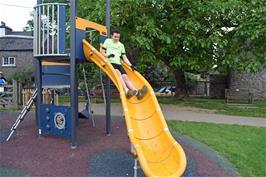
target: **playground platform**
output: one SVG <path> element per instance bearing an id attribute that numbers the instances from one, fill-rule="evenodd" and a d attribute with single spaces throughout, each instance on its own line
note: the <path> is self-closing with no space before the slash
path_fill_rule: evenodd
<path id="1" fill-rule="evenodd" d="M 106 136 L 105 131 L 105 120 L 103 116 L 95 116 L 96 127 L 93 129 L 91 120 L 80 120 L 77 131 L 77 135 L 79 144 L 77 149 L 70 149 L 69 145 L 70 141 L 67 139 L 46 135 L 39 138 L 37 134 L 36 123 L 34 118 L 35 114 L 31 112 L 20 126 L 12 138 L 9 142 L 4 142 L 9 132 L 9 129 L 19 113 L 0 113 L 0 175 L 1 177 L 30 176 L 30 177 L 41 176 L 72 177 L 120 177 L 133 176 L 134 157 L 130 154 L 130 144 L 127 136 L 127 132 L 124 119 L 120 117 L 113 117 L 112 126 L 112 136 Z M 184 149 L 188 160 L 188 166 L 183 176 L 188 177 L 227 177 L 240 176 L 231 163 L 230 163 L 216 152 L 205 145 L 198 142 L 191 138 L 173 133 L 174 136 Z M 140 168 L 137 176 L 144 176 Z"/>

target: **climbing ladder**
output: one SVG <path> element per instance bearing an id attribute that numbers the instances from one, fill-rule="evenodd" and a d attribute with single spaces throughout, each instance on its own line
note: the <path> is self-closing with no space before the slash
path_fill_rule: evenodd
<path id="1" fill-rule="evenodd" d="M 13 125 L 10 130 L 11 130 L 11 131 L 7 139 L 5 140 L 8 141 L 9 141 L 11 137 L 20 123 L 22 122 L 32 106 L 37 96 L 37 88 L 33 93 L 33 94 L 29 100 L 28 101 L 26 105 L 21 112 Z"/>
<path id="2" fill-rule="evenodd" d="M 89 90 L 87 80 L 85 69 L 83 66 L 83 74 L 84 80 L 86 91 L 86 100 L 85 109 L 82 111 L 81 111 L 79 115 L 81 115 L 85 117 L 87 119 L 91 118 L 93 126 L 94 128 L 95 126 L 94 116 L 93 113 L 94 113 L 91 107 L 92 107 L 92 104 L 91 103 Z"/>

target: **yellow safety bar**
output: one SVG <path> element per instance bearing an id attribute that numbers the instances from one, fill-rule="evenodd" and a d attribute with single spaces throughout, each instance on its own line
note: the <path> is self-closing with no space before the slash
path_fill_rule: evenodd
<path id="1" fill-rule="evenodd" d="M 42 66 L 67 66 L 71 64 L 68 63 L 56 62 L 42 61 Z"/>
<path id="2" fill-rule="evenodd" d="M 100 35 L 105 36 L 107 36 L 107 30 L 106 26 L 92 22 L 88 20 L 78 17 L 76 17 L 76 28 L 82 30 L 86 30 L 86 28 L 89 28 L 94 29 L 100 32 Z"/>

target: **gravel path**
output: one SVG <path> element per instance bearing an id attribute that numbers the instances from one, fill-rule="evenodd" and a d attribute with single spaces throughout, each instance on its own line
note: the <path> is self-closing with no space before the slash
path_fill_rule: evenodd
<path id="1" fill-rule="evenodd" d="M 171 120 L 193 121 L 196 122 L 205 122 L 223 124 L 230 124 L 245 125 L 249 126 L 266 127 L 266 118 L 243 117 L 239 116 L 231 116 L 227 115 L 215 114 L 215 111 L 211 110 L 202 109 L 186 107 L 181 107 L 174 105 L 168 105 L 162 104 L 161 107 L 163 111 L 163 113 L 166 119 Z M 112 103 L 111 108 L 111 114 L 114 116 L 123 116 L 123 114 L 122 107 L 120 103 Z M 92 109 L 93 110 L 95 115 L 105 115 L 105 108 L 104 104 L 93 104 Z M 82 110 L 83 106 L 84 105 L 80 104 L 80 110 Z"/>

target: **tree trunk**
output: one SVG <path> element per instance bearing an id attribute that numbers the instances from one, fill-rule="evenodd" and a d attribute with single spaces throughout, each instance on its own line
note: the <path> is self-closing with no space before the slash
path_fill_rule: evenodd
<path id="1" fill-rule="evenodd" d="M 184 71 L 180 70 L 173 70 L 176 83 L 176 88 L 175 97 L 179 99 L 181 99 L 188 98 L 188 94 L 186 86 L 185 74 Z"/>

